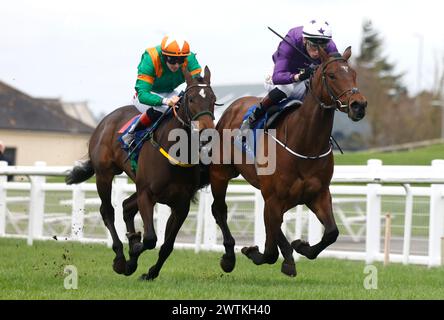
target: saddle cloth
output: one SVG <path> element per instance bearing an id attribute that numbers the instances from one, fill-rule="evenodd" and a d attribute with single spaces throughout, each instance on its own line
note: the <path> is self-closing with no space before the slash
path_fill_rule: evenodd
<path id="1" fill-rule="evenodd" d="M 118 132 L 120 135 L 118 139 L 121 145 L 121 148 L 127 153 L 131 153 L 130 158 L 132 171 L 136 172 L 137 168 L 137 164 L 139 153 L 144 142 L 144 138 L 146 138 L 147 134 L 151 127 L 151 126 L 144 129 L 135 131 L 134 136 L 134 140 L 131 146 L 131 151 L 129 146 L 122 140 L 122 136 L 126 134 L 130 129 L 134 123 L 136 123 L 142 114 L 138 114 L 128 121 Z"/>
<path id="2" fill-rule="evenodd" d="M 289 98 L 291 99 L 286 99 L 279 103 L 278 105 L 270 107 L 273 110 L 270 110 L 257 120 L 249 135 L 244 140 L 241 134 L 235 138 L 235 145 L 241 150 L 246 153 L 249 158 L 255 159 L 256 149 L 256 141 L 259 135 L 255 132 L 260 129 L 266 129 L 273 128 L 279 118 L 284 115 L 285 111 L 299 107 L 302 103 L 302 101 Z M 257 107 L 257 105 L 253 105 L 248 109 L 243 118 L 244 122 Z"/>

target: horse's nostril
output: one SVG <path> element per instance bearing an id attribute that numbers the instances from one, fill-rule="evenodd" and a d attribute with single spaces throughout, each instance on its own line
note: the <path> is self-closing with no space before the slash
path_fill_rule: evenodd
<path id="1" fill-rule="evenodd" d="M 357 102 L 357 104 L 360 108 L 365 109 L 367 106 L 367 101 L 359 101 L 361 102 Z"/>
<path id="2" fill-rule="evenodd" d="M 365 117 L 366 112 L 366 108 L 367 102 L 365 101 L 354 101 L 350 103 L 351 117 L 354 121 L 358 121 Z"/>
<path id="3" fill-rule="evenodd" d="M 351 106 L 351 107 L 354 111 L 365 110 L 366 106 L 367 106 L 367 102 L 366 101 L 362 102 L 361 102 L 356 101 L 352 102 L 350 106 Z"/>

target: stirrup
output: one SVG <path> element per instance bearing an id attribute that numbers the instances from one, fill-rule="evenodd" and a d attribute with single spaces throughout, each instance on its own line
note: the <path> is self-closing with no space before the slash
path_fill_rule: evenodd
<path id="1" fill-rule="evenodd" d="M 129 154 L 130 154 L 141 144 L 145 141 L 149 140 L 152 137 L 154 129 L 153 126 L 150 126 L 147 130 L 143 137 L 142 137 L 138 143 L 139 144 L 135 144 L 136 139 L 135 138 L 135 134 L 134 132 L 134 137 L 129 145 L 128 144 Z"/>
<path id="2" fill-rule="evenodd" d="M 127 132 L 126 134 L 122 136 L 122 139 L 127 146 L 130 147 L 133 143 L 135 139 L 134 139 L 135 137 L 135 133 Z"/>
<path id="3" fill-rule="evenodd" d="M 135 138 L 133 136 L 133 139 L 129 142 L 131 143 L 127 143 L 129 151 L 130 150 L 132 150 L 135 142 Z"/>
<path id="4" fill-rule="evenodd" d="M 249 120 L 248 118 L 244 120 L 241 125 L 240 130 L 242 132 L 246 131 L 247 129 L 251 129 L 251 125 Z"/>

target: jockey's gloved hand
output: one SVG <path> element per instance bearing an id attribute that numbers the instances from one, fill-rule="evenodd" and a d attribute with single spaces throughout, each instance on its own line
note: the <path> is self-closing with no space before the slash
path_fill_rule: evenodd
<path id="1" fill-rule="evenodd" d="M 310 76 L 314 73 L 315 67 L 312 65 L 311 65 L 308 67 L 303 69 L 299 74 L 298 79 L 299 77 L 299 81 L 303 81 L 310 78 Z"/>
<path id="2" fill-rule="evenodd" d="M 162 101 L 162 103 L 169 106 L 170 107 L 171 107 L 175 106 L 180 99 L 180 97 L 176 96 L 174 96 L 170 98 L 164 98 Z"/>

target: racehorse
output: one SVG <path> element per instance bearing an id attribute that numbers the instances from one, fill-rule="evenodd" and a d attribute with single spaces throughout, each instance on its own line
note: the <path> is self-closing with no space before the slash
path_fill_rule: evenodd
<path id="1" fill-rule="evenodd" d="M 169 141 L 168 135 L 171 130 L 182 128 L 188 131 L 188 144 L 190 140 L 190 132 L 197 121 L 199 130 L 214 129 L 214 108 L 216 97 L 210 85 L 211 72 L 206 66 L 203 78 L 193 78 L 187 70 L 183 70 L 187 86 L 180 106 L 171 118 L 166 118 L 154 133 L 152 143 L 145 143 L 139 152 L 137 173 L 133 173 L 127 153 L 121 148 L 118 130 L 140 112 L 133 106 L 125 106 L 117 109 L 103 119 L 92 134 L 89 143 L 89 159 L 71 170 L 64 181 L 69 184 L 83 182 L 95 174 L 97 190 L 101 201 L 100 212 L 104 222 L 112 237 L 113 242 L 112 247 L 116 255 L 113 262 L 113 270 L 119 274 L 131 275 L 137 268 L 137 260 L 141 253 L 156 246 L 157 239 L 153 223 L 153 210 L 156 203 L 167 204 L 172 210 L 165 229 L 165 240 L 160 249 L 157 263 L 149 269 L 148 273 L 142 275 L 142 279 L 151 280 L 157 277 L 163 264 L 173 250 L 174 242 L 178 232 L 189 212 L 190 202 L 198 189 L 209 182 L 208 177 L 201 179 L 201 165 L 180 164 L 174 166 L 170 160 L 176 160 L 165 152 L 174 142 Z M 137 191 L 123 202 L 123 212 L 128 234 L 130 259 L 126 261 L 121 240 L 119 238 L 114 225 L 114 209 L 111 202 L 112 181 L 114 176 L 124 172 L 135 182 Z M 135 230 L 134 217 L 139 209 L 143 222 L 143 242 L 141 242 L 141 234 Z"/>
<path id="2" fill-rule="evenodd" d="M 276 170 L 272 174 L 258 175 L 254 164 L 248 164 L 243 161 L 239 164 L 232 162 L 235 151 L 233 136 L 229 137 L 229 141 L 223 141 L 219 150 L 221 159 L 228 152 L 225 146 L 229 145 L 231 161 L 227 164 L 212 164 L 210 168 L 210 179 L 213 196 L 212 213 L 222 232 L 225 252 L 220 261 L 222 269 L 226 272 L 231 272 L 235 265 L 234 240 L 227 224 L 227 206 L 225 200 L 227 187 L 229 180 L 241 174 L 249 183 L 260 190 L 265 201 L 264 216 L 266 238 L 264 253 L 259 252 L 258 246 L 244 247 L 241 251 L 258 266 L 265 263 L 274 264 L 279 257 L 278 246 L 284 258 L 281 270 L 285 275 L 296 276 L 296 269 L 292 253 L 294 250 L 310 259 L 315 259 L 321 251 L 336 241 L 339 234 L 332 211 L 332 203 L 329 187 L 333 172 L 334 164 L 330 139 L 332 131 L 335 109 L 347 113 L 349 118 L 354 121 L 360 121 L 365 115 L 367 102 L 356 86 L 356 72 L 347 64 L 352 52 L 349 46 L 342 55 L 338 53 L 330 56 L 321 48 L 320 53 L 321 62 L 309 81 L 309 88 L 302 104 L 288 112 L 286 117 L 279 117 L 276 123 L 276 137 L 266 133 L 262 137 L 263 141 L 276 140 L 276 154 L 267 156 L 275 156 Z M 290 244 L 281 230 L 284 212 L 300 204 L 305 204 L 313 211 L 325 228 L 322 240 L 313 246 L 302 240 L 295 240 Z M 217 124 L 216 129 L 221 136 L 224 129 L 236 129 L 240 127 L 244 115 L 249 107 L 259 102 L 260 98 L 248 96 L 237 99 L 226 110 Z M 266 155 L 268 143 L 264 142 L 264 150 Z"/>

